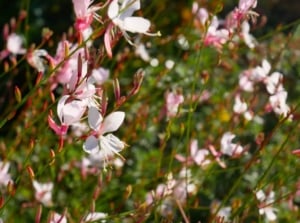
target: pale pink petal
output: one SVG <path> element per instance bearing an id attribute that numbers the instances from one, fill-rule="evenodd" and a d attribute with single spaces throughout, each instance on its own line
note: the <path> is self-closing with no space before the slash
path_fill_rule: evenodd
<path id="1" fill-rule="evenodd" d="M 85 101 L 78 100 L 74 100 L 70 102 L 65 104 L 63 108 L 62 116 L 62 120 L 66 125 L 70 125 L 74 123 L 79 121 L 83 115 L 86 109 L 86 105 Z"/>
<path id="2" fill-rule="evenodd" d="M 90 107 L 88 111 L 88 121 L 89 125 L 92 129 L 96 131 L 99 130 L 100 126 L 100 123 L 101 125 L 103 119 L 102 116 L 96 107 Z"/>
<path id="3" fill-rule="evenodd" d="M 110 4 L 108 8 L 108 9 L 107 13 L 109 18 L 112 19 L 113 19 L 117 17 L 119 13 L 119 9 L 118 0 L 113 0 Z"/>
<path id="4" fill-rule="evenodd" d="M 88 153 L 93 154 L 98 152 L 99 150 L 99 143 L 98 139 L 94 136 L 89 136 L 86 140 L 83 146 L 83 150 Z"/>
<path id="5" fill-rule="evenodd" d="M 92 212 L 90 213 L 85 217 L 84 222 L 90 222 L 95 221 L 106 218 L 107 216 L 107 214 L 106 213 L 98 212 Z"/>
<path id="6" fill-rule="evenodd" d="M 62 96 L 58 102 L 57 109 L 57 114 L 59 118 L 61 123 L 63 123 L 63 109 L 65 105 L 66 101 L 69 97 L 69 95 L 64 95 L 63 98 Z"/>
<path id="7" fill-rule="evenodd" d="M 123 122 L 125 117 L 125 113 L 123 112 L 118 111 L 110 114 L 104 119 L 101 129 L 101 133 L 104 134 L 108 132 L 113 132 L 117 130 L 121 125 Z"/>
<path id="8" fill-rule="evenodd" d="M 104 44 L 107 54 L 109 58 L 112 58 L 112 50 L 111 46 L 112 48 L 111 32 L 113 27 L 113 23 L 110 23 L 105 32 L 104 37 Z"/>
<path id="9" fill-rule="evenodd" d="M 149 29 L 151 24 L 149 20 L 139 17 L 128 17 L 124 19 L 124 23 L 122 28 L 127 31 L 134 33 L 146 33 Z"/>

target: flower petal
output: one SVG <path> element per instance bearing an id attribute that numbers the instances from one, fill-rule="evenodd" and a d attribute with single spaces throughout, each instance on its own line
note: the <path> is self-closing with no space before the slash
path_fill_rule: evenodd
<path id="1" fill-rule="evenodd" d="M 97 131 L 98 129 L 99 131 L 100 125 L 103 119 L 101 114 L 100 113 L 97 108 L 92 106 L 92 107 L 89 108 L 88 113 L 88 121 L 89 125 L 92 129 Z"/>
<path id="2" fill-rule="evenodd" d="M 104 134 L 108 132 L 113 132 L 117 130 L 121 125 L 123 122 L 125 117 L 125 113 L 120 111 L 118 111 L 110 114 L 105 118 L 102 125 L 101 134 Z"/>
<path id="3" fill-rule="evenodd" d="M 108 9 L 107 13 L 109 18 L 112 19 L 117 17 L 119 13 L 119 9 L 118 0 L 113 0 L 110 4 L 108 8 Z"/>
<path id="4" fill-rule="evenodd" d="M 99 151 L 99 147 L 98 140 L 97 138 L 93 136 L 89 136 L 86 140 L 83 146 L 83 150 L 88 153 L 91 154 L 97 153 Z"/>
<path id="5" fill-rule="evenodd" d="M 127 31 L 134 33 L 146 33 L 149 29 L 151 24 L 149 20 L 139 17 L 128 17 L 124 19 L 123 27 L 120 27 Z"/>

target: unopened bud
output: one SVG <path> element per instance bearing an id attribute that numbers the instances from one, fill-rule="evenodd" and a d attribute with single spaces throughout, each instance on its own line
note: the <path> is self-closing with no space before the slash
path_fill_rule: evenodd
<path id="1" fill-rule="evenodd" d="M 35 175 L 33 169 L 32 170 L 31 166 L 28 165 L 26 168 L 29 175 L 31 179 L 34 179 Z"/>
<path id="2" fill-rule="evenodd" d="M 35 219 L 35 223 L 40 223 L 41 219 L 42 211 L 42 205 L 39 205 L 38 208 Z"/>
<path id="3" fill-rule="evenodd" d="M 69 46 L 67 41 L 65 41 L 63 42 L 64 48 L 64 55 L 66 59 L 69 55 Z"/>
<path id="4" fill-rule="evenodd" d="M 143 79 L 144 75 L 144 71 L 141 69 L 139 70 L 135 73 L 133 83 L 133 87 L 130 93 L 130 95 L 132 95 L 136 94 L 139 90 L 141 86 Z"/>
<path id="5" fill-rule="evenodd" d="M 124 196 L 125 196 L 125 199 L 128 199 L 130 196 L 132 192 L 132 185 L 128 185 L 126 188 Z"/>
<path id="6" fill-rule="evenodd" d="M 17 85 L 16 87 L 15 85 L 15 90 L 14 88 L 15 93 L 15 97 L 18 103 L 20 103 L 22 100 L 22 95 L 20 90 Z"/>
<path id="7" fill-rule="evenodd" d="M 53 31 L 48 28 L 43 28 L 42 33 L 43 40 L 44 39 L 46 40 L 51 39 L 49 38 L 53 35 Z"/>
<path id="8" fill-rule="evenodd" d="M 114 93 L 116 101 L 117 101 L 119 100 L 121 95 L 119 82 L 117 78 L 115 78 L 113 82 Z"/>
<path id="9" fill-rule="evenodd" d="M 0 200 L 0 210 L 2 208 L 5 202 L 5 200 L 3 196 L 4 195 L 1 195 Z"/>
<path id="10" fill-rule="evenodd" d="M 103 89 L 102 94 L 101 99 L 102 97 L 101 106 L 101 112 L 102 116 L 104 116 L 106 112 L 108 103 L 108 99 L 107 98 L 106 93 Z"/>
<path id="11" fill-rule="evenodd" d="M 15 195 L 16 189 L 12 181 L 9 181 L 7 185 L 7 190 L 10 195 L 13 196 Z"/>
<path id="12" fill-rule="evenodd" d="M 35 139 L 30 139 L 29 147 L 31 151 L 34 147 L 34 143 L 35 145 L 34 140 Z"/>
<path id="13" fill-rule="evenodd" d="M 292 151 L 292 155 L 293 154 L 300 158 L 300 149 L 299 149 Z"/>
<path id="14" fill-rule="evenodd" d="M 41 71 L 39 72 L 38 72 L 36 80 L 35 85 L 38 85 L 40 82 L 42 78 L 43 74 Z"/>

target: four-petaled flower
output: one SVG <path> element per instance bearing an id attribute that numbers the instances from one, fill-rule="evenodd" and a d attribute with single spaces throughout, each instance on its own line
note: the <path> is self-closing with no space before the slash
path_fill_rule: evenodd
<path id="1" fill-rule="evenodd" d="M 90 107 L 88 111 L 88 121 L 90 128 L 94 130 L 93 134 L 88 137 L 87 138 L 83 146 L 84 151 L 91 154 L 95 154 L 100 153 L 105 161 L 107 161 L 115 154 L 120 156 L 119 152 L 125 147 L 125 143 L 115 136 L 109 132 L 115 131 L 120 127 L 123 122 L 125 117 L 125 113 L 120 111 L 113 112 L 104 118 L 102 116 L 96 107 Z M 105 134 L 109 133 L 111 134 Z"/>
<path id="2" fill-rule="evenodd" d="M 46 183 L 40 183 L 35 180 L 33 182 L 33 186 L 35 190 L 35 196 L 36 200 L 40 202 L 44 205 L 47 206 L 51 206 L 52 204 L 52 194 L 53 186 L 54 186 L 52 182 Z"/>

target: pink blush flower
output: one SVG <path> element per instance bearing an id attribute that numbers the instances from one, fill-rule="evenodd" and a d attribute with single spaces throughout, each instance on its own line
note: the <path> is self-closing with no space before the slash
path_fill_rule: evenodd
<path id="1" fill-rule="evenodd" d="M 52 182 L 46 183 L 40 183 L 35 180 L 33 182 L 33 186 L 35 190 L 35 196 L 36 200 L 40 202 L 44 205 L 49 207 L 50 206 L 52 205 L 52 196 L 53 186 L 54 186 Z"/>
<path id="2" fill-rule="evenodd" d="M 97 15 L 95 13 L 99 8 L 100 7 L 92 6 L 91 5 L 93 2 L 93 0 L 73 0 L 74 12 L 75 10 L 76 17 L 76 21 L 75 26 L 77 30 L 82 31 L 88 28 L 90 28 L 89 27 L 93 21 L 93 18 L 96 17 L 97 19 Z"/>
<path id="3" fill-rule="evenodd" d="M 221 141 L 221 152 L 229 156 L 233 156 L 233 157 L 241 155 L 244 151 L 244 148 L 238 144 L 232 143 L 232 141 L 236 136 L 230 132 L 227 132 L 222 136 Z"/>
<path id="4" fill-rule="evenodd" d="M 67 219 L 66 217 L 61 215 L 57 213 L 52 213 L 50 218 L 50 222 L 48 223 L 67 223 Z"/>
<path id="5" fill-rule="evenodd" d="M 5 163 L 0 161 L 0 185 L 7 186 L 7 184 L 11 181 L 12 181 L 10 174 L 8 172 L 10 165 L 11 164 L 7 162 Z"/>
<path id="6" fill-rule="evenodd" d="M 167 117 L 172 117 L 176 116 L 176 115 L 178 111 L 179 105 L 183 103 L 184 99 L 184 97 L 180 94 L 172 93 L 174 92 L 170 92 L 166 94 L 166 107 Z"/>
<path id="7" fill-rule="evenodd" d="M 90 154 L 97 154 L 103 157 L 104 160 L 106 161 L 115 154 L 121 156 L 119 153 L 125 146 L 125 143 L 115 136 L 111 134 L 104 135 L 104 134 L 116 131 L 120 127 L 123 122 L 125 117 L 125 113 L 119 111 L 111 113 L 107 117 L 103 118 L 97 108 L 93 106 L 89 108 L 88 115 L 88 121 L 90 128 L 94 130 L 94 134 L 89 136 L 86 140 L 83 146 L 84 151 Z"/>
<path id="8" fill-rule="evenodd" d="M 83 115 L 86 109 L 87 104 L 86 103 L 85 101 L 79 100 L 73 100 L 69 102 L 66 100 L 68 100 L 70 96 L 69 95 L 65 95 L 58 101 L 57 112 L 58 116 L 61 122 L 62 123 L 68 126 L 79 121 Z"/>
<path id="9" fill-rule="evenodd" d="M 26 49 L 22 48 L 23 40 L 23 38 L 19 35 L 15 34 L 17 33 L 13 33 L 9 35 L 7 39 L 7 43 L 6 47 L 8 51 L 14 55 L 21 54 L 22 54 L 26 53 Z"/>

